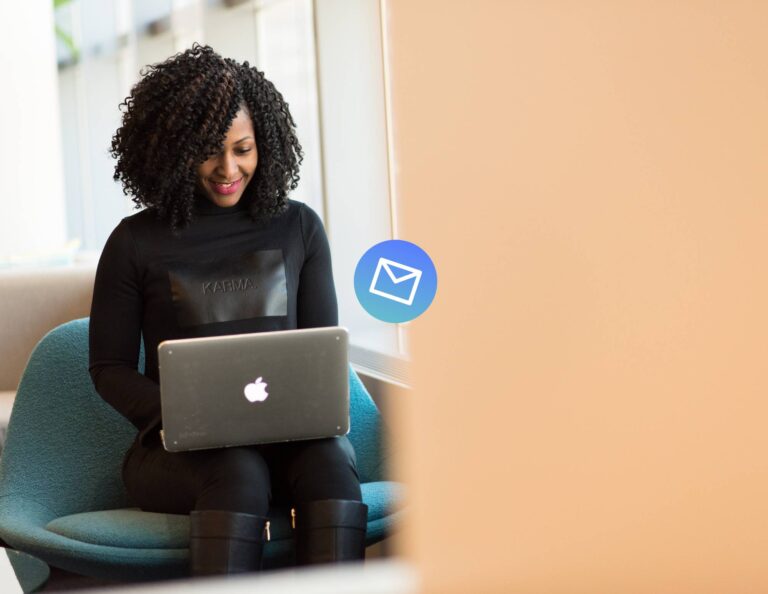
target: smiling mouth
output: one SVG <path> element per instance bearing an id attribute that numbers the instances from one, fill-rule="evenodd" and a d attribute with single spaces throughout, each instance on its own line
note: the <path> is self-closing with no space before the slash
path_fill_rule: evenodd
<path id="1" fill-rule="evenodd" d="M 210 181 L 212 187 L 215 192 L 221 194 L 230 194 L 236 192 L 243 180 L 243 178 L 241 178 L 232 182 L 220 182 Z"/>

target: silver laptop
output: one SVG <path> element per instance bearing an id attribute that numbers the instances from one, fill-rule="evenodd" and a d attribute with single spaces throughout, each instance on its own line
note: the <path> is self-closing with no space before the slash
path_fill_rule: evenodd
<path id="1" fill-rule="evenodd" d="M 343 327 L 320 328 L 165 341 L 158 346 L 164 448 L 172 452 L 327 437 L 345 435 L 349 429 L 348 333 Z"/>

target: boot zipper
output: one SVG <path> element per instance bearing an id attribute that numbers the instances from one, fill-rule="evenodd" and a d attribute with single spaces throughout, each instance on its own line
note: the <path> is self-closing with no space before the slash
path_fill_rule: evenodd
<path id="1" fill-rule="evenodd" d="M 296 513 L 295 508 L 291 508 L 290 515 L 291 513 L 291 526 L 295 531 L 296 525 Z"/>
<path id="2" fill-rule="evenodd" d="M 270 525 L 270 521 L 266 521 L 264 529 L 264 532 L 266 540 L 269 541 L 271 540 Z"/>

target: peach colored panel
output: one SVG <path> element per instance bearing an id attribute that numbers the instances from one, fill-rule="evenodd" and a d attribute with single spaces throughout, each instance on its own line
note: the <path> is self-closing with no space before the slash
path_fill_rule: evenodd
<path id="1" fill-rule="evenodd" d="M 389 39 L 396 176 L 403 239 L 416 242 L 432 254 L 440 279 L 433 308 L 410 325 L 416 391 L 400 412 L 399 468 L 412 489 L 411 521 L 400 542 L 405 554 L 417 564 L 427 593 L 585 592 L 768 592 L 768 62 L 768 3 L 739 1 L 437 1 L 392 0 L 385 3 Z"/>

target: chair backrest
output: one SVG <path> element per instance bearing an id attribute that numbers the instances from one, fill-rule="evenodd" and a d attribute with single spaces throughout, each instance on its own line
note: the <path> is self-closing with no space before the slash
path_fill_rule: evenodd
<path id="1" fill-rule="evenodd" d="M 350 367 L 349 371 L 350 391 L 350 411 L 351 423 L 350 432 L 348 436 L 356 452 L 358 472 L 362 483 L 384 480 L 386 476 L 386 454 L 383 445 L 383 439 L 380 413 L 370 395 L 354 370 Z"/>
<path id="2" fill-rule="evenodd" d="M 125 507 L 131 505 L 122 482 L 120 470 L 123 457 L 136 433 L 135 428 L 96 393 L 88 373 L 88 318 L 67 322 L 49 332 L 34 349 L 19 386 L 0 463 L 0 497 L 14 495 L 38 502 L 57 516 L 93 510 Z M 383 476 L 380 417 L 378 410 L 355 372 L 350 367 L 350 397 L 352 428 L 349 437 L 357 453 L 359 474 L 362 482 L 381 480 Z"/>
<path id="3" fill-rule="evenodd" d="M 130 504 L 122 482 L 120 470 L 123 456 L 136 433 L 135 428 L 96 394 L 88 372 L 88 318 L 68 322 L 55 328 L 42 338 L 32 353 L 20 382 L 9 424 L 5 445 L 0 462 L 0 497 L 19 496 L 44 506 L 57 516 L 93 510 L 126 507 Z"/>

